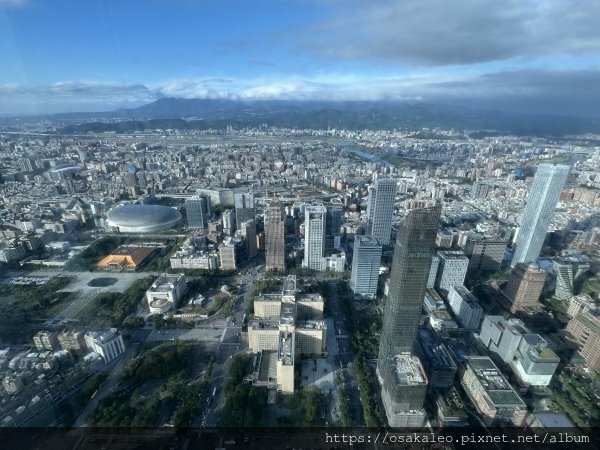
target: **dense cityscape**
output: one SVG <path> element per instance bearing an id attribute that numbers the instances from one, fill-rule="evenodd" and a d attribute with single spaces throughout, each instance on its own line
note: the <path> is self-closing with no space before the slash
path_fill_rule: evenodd
<path id="1" fill-rule="evenodd" d="M 548 427 L 588 428 L 598 424 L 600 334 L 598 265 L 600 242 L 600 151 L 593 136 L 560 139 L 502 137 L 476 138 L 458 131 L 426 130 L 428 139 L 413 132 L 265 129 L 228 130 L 224 133 L 181 133 L 169 130 L 127 135 L 103 134 L 72 136 L 30 130 L 0 135 L 2 248 L 1 363 L 3 389 L 0 421 L 3 426 L 193 426 L 198 427 L 235 426 Z"/>

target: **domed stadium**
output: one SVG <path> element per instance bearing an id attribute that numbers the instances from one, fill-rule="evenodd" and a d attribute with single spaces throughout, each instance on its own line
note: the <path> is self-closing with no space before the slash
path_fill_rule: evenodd
<path id="1" fill-rule="evenodd" d="M 155 232 L 170 229 L 176 227 L 181 221 L 182 217 L 177 209 L 165 206 L 157 205 L 131 204 L 121 204 L 111 209 L 108 213 L 106 222 L 108 226 L 118 228 L 119 232 L 142 233 Z"/>

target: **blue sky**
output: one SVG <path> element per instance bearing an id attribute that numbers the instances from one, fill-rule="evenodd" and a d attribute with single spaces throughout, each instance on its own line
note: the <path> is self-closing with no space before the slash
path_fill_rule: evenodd
<path id="1" fill-rule="evenodd" d="M 220 0 L 0 0 L 0 114 L 106 110 L 139 105 L 166 96 L 199 98 L 342 100 L 374 100 L 389 99 L 463 104 L 487 108 L 599 116 L 600 84 L 600 2 L 593 0 L 400 0 L 287 0 Z"/>

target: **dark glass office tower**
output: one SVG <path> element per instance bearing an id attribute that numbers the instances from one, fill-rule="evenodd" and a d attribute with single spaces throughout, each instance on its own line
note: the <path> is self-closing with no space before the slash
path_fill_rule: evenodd
<path id="1" fill-rule="evenodd" d="M 436 204 L 431 206 L 410 211 L 398 232 L 390 278 L 391 283 L 386 304 L 380 343 L 377 371 L 382 385 L 382 396 L 390 426 L 420 426 L 419 421 L 418 415 L 422 410 L 427 380 L 419 360 L 412 355 L 417 333 L 435 242 L 436 233 L 441 212 L 441 204 Z"/>

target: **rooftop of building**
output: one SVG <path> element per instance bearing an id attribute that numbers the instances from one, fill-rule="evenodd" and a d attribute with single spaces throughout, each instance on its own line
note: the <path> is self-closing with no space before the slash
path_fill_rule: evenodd
<path id="1" fill-rule="evenodd" d="M 325 321 L 313 320 L 303 320 L 305 321 L 300 321 L 296 323 L 296 327 L 300 329 L 316 329 L 318 330 L 327 328 L 327 325 Z"/>
<path id="2" fill-rule="evenodd" d="M 103 342 L 111 339 L 115 337 L 119 334 L 118 330 L 116 328 L 112 328 L 108 330 L 98 331 L 88 331 L 86 334 L 91 337 L 95 340 L 99 342 Z"/>
<path id="3" fill-rule="evenodd" d="M 123 246 L 122 246 L 121 246 L 103 259 L 97 264 L 100 266 L 107 266 L 113 264 L 121 264 L 138 266 L 155 251 L 154 247 Z"/>
<path id="4" fill-rule="evenodd" d="M 249 322 L 248 327 L 249 329 L 258 330 L 279 330 L 279 325 L 278 321 L 274 320 L 271 318 L 262 318 L 260 319 L 256 319 Z"/>
<path id="5" fill-rule="evenodd" d="M 435 368 L 452 367 L 457 368 L 449 354 L 441 342 L 437 337 L 433 331 L 427 328 L 419 328 L 418 337 L 428 362 Z"/>
<path id="6" fill-rule="evenodd" d="M 556 353 L 548 347 L 538 348 L 533 347 L 528 350 L 530 356 L 534 361 L 542 363 L 545 362 L 551 363 L 556 362 L 556 363 L 560 362 L 560 359 Z"/>
<path id="7" fill-rule="evenodd" d="M 296 276 L 294 275 L 289 275 L 283 279 L 283 288 L 282 290 L 285 294 L 290 293 L 295 293 L 297 288 L 297 283 Z"/>
<path id="8" fill-rule="evenodd" d="M 424 370 L 418 357 L 407 353 L 403 353 L 395 356 L 391 359 L 392 370 L 395 380 L 398 385 L 422 385 L 427 384 L 427 379 Z"/>
<path id="9" fill-rule="evenodd" d="M 283 365 L 294 365 L 294 353 L 295 349 L 294 344 L 294 334 L 291 332 L 282 331 L 279 337 L 278 356 L 278 360 L 282 362 Z"/>
<path id="10" fill-rule="evenodd" d="M 544 412 L 535 413 L 535 417 L 531 423 L 532 426 L 540 426 L 544 428 L 575 428 L 575 426 L 568 416 L 564 413 Z"/>
<path id="11" fill-rule="evenodd" d="M 296 305 L 288 303 L 282 303 L 280 313 L 280 324 L 285 325 L 293 325 L 295 321 L 296 313 Z"/>
<path id="12" fill-rule="evenodd" d="M 448 260 L 464 260 L 468 261 L 468 257 L 461 251 L 438 251 L 438 256 L 442 258 L 447 261 Z"/>
<path id="13" fill-rule="evenodd" d="M 161 274 L 154 282 L 148 291 L 153 292 L 168 292 L 174 289 L 175 284 L 179 283 L 185 279 L 185 276 L 182 274 Z"/>
<path id="14" fill-rule="evenodd" d="M 308 293 L 304 294 L 298 294 L 296 297 L 296 301 L 299 302 L 323 302 L 324 300 L 322 296 L 322 295 L 315 293 Z"/>
<path id="15" fill-rule="evenodd" d="M 590 310 L 585 310 L 576 315 L 575 319 L 591 330 L 596 334 L 600 334 L 600 316 L 593 314 Z"/>
<path id="16" fill-rule="evenodd" d="M 495 406 L 512 405 L 517 405 L 524 408 L 525 404 L 516 392 L 512 388 L 501 372 L 495 365 L 489 357 L 485 357 L 469 356 L 464 359 L 465 364 L 471 369 Z"/>

